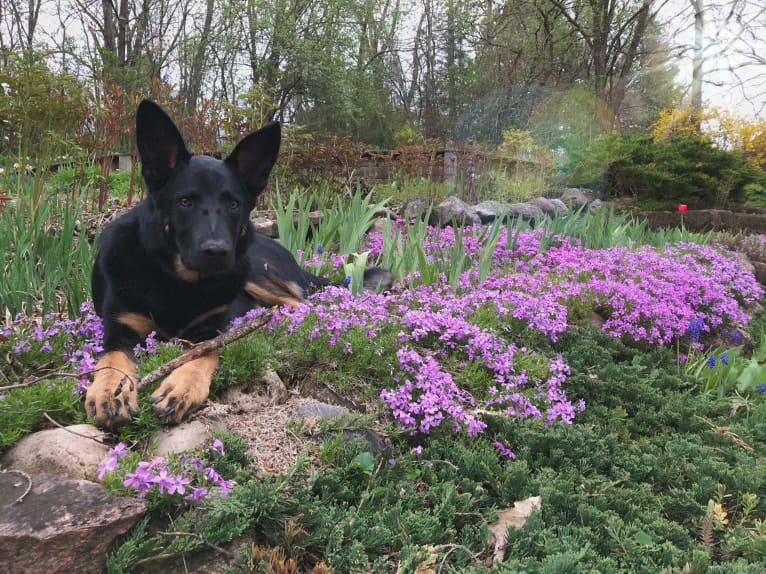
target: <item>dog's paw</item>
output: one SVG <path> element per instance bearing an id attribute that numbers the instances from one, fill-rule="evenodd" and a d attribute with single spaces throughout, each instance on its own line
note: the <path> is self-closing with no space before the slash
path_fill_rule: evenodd
<path id="1" fill-rule="evenodd" d="M 217 354 L 201 357 L 183 365 L 169 375 L 152 395 L 153 408 L 156 414 L 168 424 L 178 424 L 204 403 L 208 396 L 211 379 L 218 364 L 218 356 Z"/>
<path id="2" fill-rule="evenodd" d="M 87 414 L 95 419 L 98 427 L 111 430 L 129 422 L 138 411 L 138 395 L 137 382 L 135 374 L 135 364 L 128 356 L 121 352 L 108 352 L 97 363 L 93 382 L 86 393 L 85 405 Z"/>

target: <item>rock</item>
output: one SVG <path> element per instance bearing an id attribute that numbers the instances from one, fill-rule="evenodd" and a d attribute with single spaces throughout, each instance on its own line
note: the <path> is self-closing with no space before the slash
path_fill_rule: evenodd
<path id="1" fill-rule="evenodd" d="M 186 421 L 178 425 L 164 428 L 159 431 L 149 441 L 150 445 L 156 437 L 157 445 L 153 453 L 154 456 L 165 456 L 171 453 L 178 453 L 189 450 L 194 450 L 203 449 L 210 442 L 212 437 L 210 425 L 200 420 L 193 420 L 191 421 Z"/>
<path id="2" fill-rule="evenodd" d="M 555 198 L 548 200 L 553 204 L 556 209 L 558 217 L 566 217 L 569 213 L 569 209 L 565 203 L 559 199 Z"/>
<path id="3" fill-rule="evenodd" d="M 757 262 L 752 262 L 752 266 L 754 267 L 754 271 L 756 279 L 761 285 L 766 285 L 766 263 L 755 261 Z"/>
<path id="4" fill-rule="evenodd" d="M 416 196 L 406 200 L 402 208 L 401 215 L 402 213 L 402 218 L 408 221 L 412 219 L 420 216 L 427 211 L 431 204 L 428 199 L 422 196 Z"/>
<path id="5" fill-rule="evenodd" d="M 0 474 L 0 571 L 10 574 L 64 573 L 95 574 L 104 572 L 106 555 L 114 539 L 128 531 L 146 511 L 145 501 L 135 498 L 109 496 L 100 485 L 92 482 L 51 475 L 32 475 L 32 488 L 20 504 L 15 501 L 28 485 L 27 479 L 14 473 Z"/>
<path id="6" fill-rule="evenodd" d="M 603 204 L 601 200 L 596 199 L 596 200 L 591 201 L 588 205 L 588 212 L 593 215 L 597 213 L 603 206 Z"/>
<path id="7" fill-rule="evenodd" d="M 261 233 L 269 237 L 274 238 L 278 237 L 278 227 L 276 221 L 270 219 L 265 217 L 257 217 L 252 220 L 254 226 L 257 232 Z"/>
<path id="8" fill-rule="evenodd" d="M 384 227 L 386 222 L 386 218 L 380 218 L 376 219 L 370 229 L 371 232 L 381 234 L 383 233 Z M 391 223 L 391 232 L 396 233 L 403 229 L 403 225 L 392 218 Z"/>
<path id="9" fill-rule="evenodd" d="M 556 205 L 549 199 L 542 197 L 536 197 L 527 202 L 528 203 L 536 206 L 541 209 L 545 216 L 553 218 L 558 216 L 558 209 Z"/>
<path id="10" fill-rule="evenodd" d="M 267 388 L 268 404 L 272 406 L 283 404 L 289 399 L 289 393 L 284 383 L 276 372 L 269 370 L 264 375 L 263 380 Z"/>
<path id="11" fill-rule="evenodd" d="M 103 444 L 99 439 L 104 433 L 93 425 L 82 424 L 41 431 L 23 437 L 2 459 L 3 466 L 25 471 L 30 474 L 44 473 L 67 476 L 74 479 L 97 480 L 99 464 L 108 456 L 108 446 Z"/>
<path id="12" fill-rule="evenodd" d="M 582 190 L 578 188 L 569 188 L 561 195 L 560 200 L 574 211 L 576 211 L 586 206 L 594 198 L 591 197 Z"/>
<path id="13" fill-rule="evenodd" d="M 436 227 L 444 227 L 452 224 L 453 219 L 457 224 L 462 226 L 479 225 L 481 221 L 479 216 L 473 208 L 455 196 L 451 196 L 434 208 L 431 213 L 430 224 Z"/>
<path id="14" fill-rule="evenodd" d="M 481 223 L 490 223 L 499 217 L 503 217 L 507 215 L 510 209 L 510 205 L 506 203 L 490 200 L 488 200 L 473 206 L 481 221 Z"/>
<path id="15" fill-rule="evenodd" d="M 536 219 L 543 219 L 545 215 L 541 208 L 532 203 L 516 203 L 511 205 L 510 204 L 509 216 L 516 218 L 520 217 L 521 218 L 529 221 L 533 221 Z"/>
<path id="16" fill-rule="evenodd" d="M 316 401 L 299 405 L 293 410 L 293 415 L 300 418 L 318 417 L 335 418 L 341 417 L 347 415 L 350 411 L 346 408 Z"/>
<path id="17" fill-rule="evenodd" d="M 372 429 L 357 429 L 353 430 L 344 430 L 342 441 L 344 446 L 346 446 L 353 441 L 360 440 L 367 443 L 367 450 L 373 454 L 377 454 L 384 451 L 387 445 L 382 437 Z"/>

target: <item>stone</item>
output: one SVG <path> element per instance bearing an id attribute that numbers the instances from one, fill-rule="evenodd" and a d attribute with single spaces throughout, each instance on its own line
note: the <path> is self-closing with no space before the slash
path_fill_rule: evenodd
<path id="1" fill-rule="evenodd" d="M 157 432 L 149 442 L 150 445 L 156 438 L 157 444 L 153 453 L 154 456 L 166 456 L 171 453 L 179 453 L 190 450 L 197 450 L 204 449 L 208 444 L 212 442 L 211 426 L 200 420 L 192 420 L 170 427 L 164 428 Z"/>
<path id="2" fill-rule="evenodd" d="M 592 201 L 588 204 L 588 209 L 589 213 L 593 215 L 597 213 L 603 206 L 603 201 L 597 199 Z"/>
<path id="3" fill-rule="evenodd" d="M 265 235 L 269 237 L 274 238 L 278 237 L 278 227 L 276 221 L 265 217 L 255 217 L 252 221 L 256 231 Z"/>
<path id="4" fill-rule="evenodd" d="M 533 221 L 537 219 L 543 219 L 545 216 L 544 212 L 536 205 L 532 203 L 516 203 L 511 205 L 510 204 L 509 216 L 516 218 L 521 218 L 529 221 Z"/>
<path id="5" fill-rule="evenodd" d="M 478 215 L 482 223 L 490 223 L 499 217 L 505 217 L 508 213 L 510 209 L 510 204 L 492 200 L 487 200 L 472 207 Z"/>
<path id="6" fill-rule="evenodd" d="M 481 224 L 481 219 L 475 210 L 457 197 L 451 196 L 434 208 L 431 213 L 429 224 L 436 227 L 444 227 L 452 224 L 453 219 L 459 225 L 468 226 Z"/>
<path id="7" fill-rule="evenodd" d="M 40 431 L 23 437 L 2 459 L 3 466 L 34 474 L 45 473 L 55 475 L 61 475 L 76 479 L 96 480 L 100 463 L 107 457 L 109 447 L 102 442 L 103 432 L 94 426 L 87 424 L 79 424 L 66 427 Z"/>
<path id="8" fill-rule="evenodd" d="M 293 410 L 293 415 L 300 418 L 322 417 L 331 418 L 335 418 L 342 417 L 350 413 L 346 408 L 316 401 L 299 405 Z"/>
<path id="9" fill-rule="evenodd" d="M 557 206 L 549 199 L 542 197 L 537 197 L 528 201 L 527 203 L 534 205 L 541 209 L 545 216 L 552 218 L 559 216 Z"/>
<path id="10" fill-rule="evenodd" d="M 348 446 L 352 441 L 359 440 L 367 443 L 367 450 L 374 454 L 382 453 L 386 448 L 386 442 L 378 433 L 371 429 L 355 429 L 353 430 L 344 430 L 342 442 L 344 446 Z"/>
<path id="11" fill-rule="evenodd" d="M 554 206 L 556 210 L 558 217 L 566 217 L 569 213 L 569 209 L 564 202 L 557 198 L 554 198 L 549 200 Z"/>
<path id="12" fill-rule="evenodd" d="M 29 483 L 27 479 L 15 473 L 0 473 L 0 571 L 9 574 L 63 573 L 98 574 L 104 571 L 106 555 L 116 537 L 125 533 L 136 524 L 146 511 L 145 501 L 135 498 L 110 496 L 100 485 L 93 482 L 46 474 L 30 476 L 32 483 L 31 489 L 20 504 L 17 500 Z"/>
<path id="13" fill-rule="evenodd" d="M 402 213 L 402 218 L 408 221 L 420 216 L 427 211 L 431 204 L 429 200 L 422 196 L 416 196 L 406 200 L 402 208 L 401 215 Z"/>
<path id="14" fill-rule="evenodd" d="M 593 198 L 588 196 L 584 191 L 578 188 L 569 188 L 561 195 L 560 200 L 574 211 L 576 211 L 588 205 L 588 204 Z"/>
<path id="15" fill-rule="evenodd" d="M 387 219 L 384 217 L 375 220 L 372 225 L 370 229 L 371 232 L 381 234 L 383 233 L 384 229 Z M 403 229 L 403 225 L 397 221 L 392 218 L 390 223 L 392 232 L 395 233 L 399 232 Z"/>

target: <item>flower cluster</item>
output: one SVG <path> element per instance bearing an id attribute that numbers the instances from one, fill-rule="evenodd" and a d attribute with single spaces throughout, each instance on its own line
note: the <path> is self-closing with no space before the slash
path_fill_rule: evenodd
<path id="1" fill-rule="evenodd" d="M 150 461 L 140 461 L 133 472 L 126 472 L 122 483 L 124 487 L 130 488 L 142 498 L 155 491 L 161 495 L 166 494 L 171 495 L 176 494 L 183 495 L 186 500 L 198 501 L 209 493 L 210 486 L 218 486 L 223 496 L 236 485 L 232 482 L 225 480 L 212 466 L 208 466 L 198 457 L 190 459 L 182 453 L 175 461 L 161 456 Z M 109 457 L 103 461 L 99 467 L 99 479 L 103 479 L 106 473 L 115 471 L 120 458 L 124 458 L 128 453 L 124 444 L 120 443 L 109 451 Z M 223 445 L 217 438 L 210 450 L 223 455 Z"/>

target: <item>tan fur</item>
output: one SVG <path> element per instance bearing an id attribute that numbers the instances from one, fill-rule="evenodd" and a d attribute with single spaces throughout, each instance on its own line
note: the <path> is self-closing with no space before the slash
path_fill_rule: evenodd
<path id="1" fill-rule="evenodd" d="M 183 264 L 180 254 L 176 254 L 175 261 L 175 270 L 178 277 L 184 281 L 191 282 L 195 282 L 199 281 L 200 275 L 198 271 L 191 270 Z"/>
<path id="2" fill-rule="evenodd" d="M 147 337 L 150 332 L 157 331 L 156 323 L 148 316 L 132 312 L 120 314 L 117 318 L 117 321 L 131 329 L 143 339 Z"/>
<path id="3" fill-rule="evenodd" d="M 211 380 L 219 361 L 217 351 L 185 364 L 172 372 L 152 395 L 152 400 L 155 412 L 167 422 L 176 424 L 181 422 L 187 415 L 201 406 L 208 397 Z"/>
<path id="4" fill-rule="evenodd" d="M 287 305 L 294 307 L 298 305 L 304 301 L 302 289 L 295 283 L 264 278 L 262 284 L 257 284 L 250 281 L 246 283 L 244 290 L 253 298 L 264 306 Z"/>
<path id="5" fill-rule="evenodd" d="M 97 363 L 93 382 L 87 391 L 85 403 L 87 414 L 94 417 L 98 426 L 106 428 L 114 428 L 131 420 L 133 414 L 138 413 L 138 395 L 136 371 L 136 364 L 128 355 L 119 351 L 112 351 L 105 354 Z"/>

